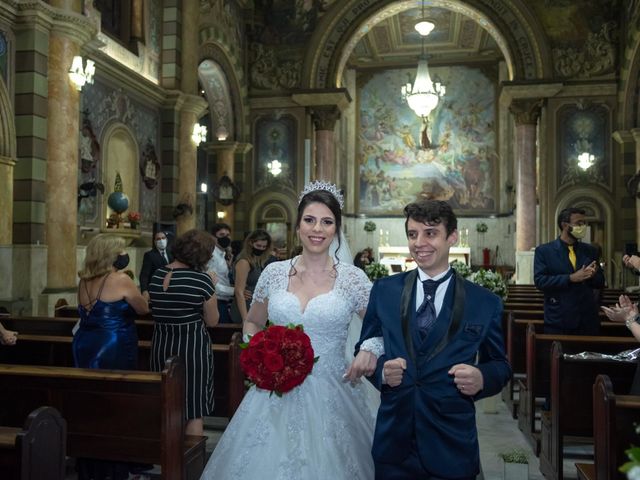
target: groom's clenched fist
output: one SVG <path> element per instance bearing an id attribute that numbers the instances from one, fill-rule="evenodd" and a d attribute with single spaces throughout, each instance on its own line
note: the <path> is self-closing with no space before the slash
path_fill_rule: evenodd
<path id="1" fill-rule="evenodd" d="M 391 387 L 395 387 L 401 384 L 404 371 L 407 366 L 406 360 L 399 357 L 392 360 L 386 361 L 383 366 L 383 374 L 384 382 Z"/>

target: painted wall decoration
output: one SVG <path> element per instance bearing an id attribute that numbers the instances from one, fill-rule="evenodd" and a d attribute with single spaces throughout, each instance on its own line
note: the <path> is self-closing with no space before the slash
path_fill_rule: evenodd
<path id="1" fill-rule="evenodd" d="M 134 100 L 125 92 L 119 89 L 115 89 L 97 81 L 91 85 L 85 85 L 81 93 L 82 109 L 91 119 L 92 130 L 100 145 L 106 127 L 114 123 L 121 123 L 127 126 L 136 136 L 135 140 L 140 158 L 142 158 L 146 148 L 152 147 L 156 153 L 158 148 L 159 125 L 160 117 L 159 112 Z M 133 205 L 132 209 L 140 212 L 142 216 L 142 224 L 143 228 L 149 228 L 158 216 L 158 204 L 159 194 L 158 189 L 141 188 L 143 180 L 141 175 L 141 184 L 134 187 L 140 192 L 139 205 Z M 79 222 L 83 225 L 99 226 L 102 220 L 98 218 L 100 213 L 99 202 L 91 202 L 83 201 L 82 209 L 79 213 Z M 78 176 L 78 186 L 94 182 L 100 184 L 103 180 L 100 176 L 100 168 L 96 169 L 91 168 L 87 173 L 81 169 L 83 163 L 79 161 Z M 79 134 L 80 145 L 85 138 L 81 130 Z M 109 159 L 100 157 L 102 162 Z"/>
<path id="2" fill-rule="evenodd" d="M 297 126 L 297 121 L 293 116 L 286 114 L 277 114 L 261 117 L 256 121 L 254 131 L 254 138 L 256 164 L 254 182 L 257 188 L 264 188 L 279 183 L 292 188 L 295 183 L 295 178 Z M 276 160 L 280 162 L 281 172 L 277 175 L 273 175 L 269 169 L 269 164 Z"/>
<path id="3" fill-rule="evenodd" d="M 599 183 L 609 187 L 610 179 L 609 141 L 610 133 L 610 109 L 604 105 L 586 105 L 579 103 L 575 105 L 569 105 L 560 109 L 557 116 L 557 123 L 559 127 L 559 140 L 557 144 L 558 152 L 559 186 L 580 183 Z M 579 155 L 586 152 L 593 155 L 594 164 L 585 170 L 579 166 Z"/>
<path id="4" fill-rule="evenodd" d="M 8 84 L 8 76 L 7 78 L 8 70 L 8 59 L 9 55 L 8 48 L 8 42 L 4 32 L 0 30 L 0 74 L 3 78 L 6 84 Z"/>
<path id="5" fill-rule="evenodd" d="M 491 213 L 495 211 L 497 157 L 495 127 L 495 105 L 496 101 L 495 82 L 479 69 L 461 66 L 431 68 L 432 78 L 438 77 L 447 87 L 447 92 L 429 118 L 429 136 L 433 148 L 426 150 L 420 149 L 421 120 L 407 105 L 400 95 L 401 85 L 413 81 L 415 69 L 391 70 L 374 74 L 361 82 L 360 93 L 358 140 L 359 196 L 359 212 L 371 214 L 400 214 L 405 204 L 423 198 L 446 200 L 462 213 L 473 214 Z"/>

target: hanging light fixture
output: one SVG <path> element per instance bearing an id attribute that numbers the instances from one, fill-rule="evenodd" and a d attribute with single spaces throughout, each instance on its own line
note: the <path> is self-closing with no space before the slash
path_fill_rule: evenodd
<path id="1" fill-rule="evenodd" d="M 196 146 L 202 142 L 206 142 L 207 131 L 207 127 L 196 123 L 193 128 L 192 135 L 192 140 Z"/>
<path id="2" fill-rule="evenodd" d="M 419 58 L 416 76 L 413 85 L 409 83 L 401 87 L 402 96 L 413 111 L 423 119 L 422 144 L 423 148 L 430 148 L 430 143 L 426 134 L 428 123 L 427 116 L 437 107 L 440 97 L 445 95 L 446 87 L 439 82 L 433 82 L 430 75 L 428 67 L 427 56 L 425 50 L 425 37 L 431 33 L 435 26 L 434 23 L 429 21 L 424 18 L 424 3 L 423 1 L 421 19 L 414 27 L 421 37 L 421 54 Z"/>
<path id="3" fill-rule="evenodd" d="M 588 152 L 582 152 L 578 157 L 578 165 L 582 170 L 586 170 L 593 166 L 595 162 L 595 156 L 592 154 Z"/>

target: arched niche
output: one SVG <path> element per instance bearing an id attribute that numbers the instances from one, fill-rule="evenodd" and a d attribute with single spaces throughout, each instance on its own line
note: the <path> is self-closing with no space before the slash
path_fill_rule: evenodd
<path id="1" fill-rule="evenodd" d="M 11 245 L 13 240 L 12 229 L 13 231 L 13 198 L 14 168 L 16 160 L 16 135 L 13 111 L 10 98 L 9 92 L 1 75 L 0 78 L 0 207 L 3 213 L 0 217 L 0 245 Z"/>
<path id="2" fill-rule="evenodd" d="M 288 254 L 295 242 L 296 202 L 293 195 L 289 196 L 278 192 L 268 192 L 257 196 L 250 213 L 250 225 L 267 230 L 274 240 L 274 246 L 281 248 L 286 248 Z"/>
<path id="3" fill-rule="evenodd" d="M 102 141 L 103 153 L 102 181 L 105 187 L 102 209 L 103 217 L 103 224 L 112 212 L 107 203 L 108 196 L 114 191 L 116 173 L 120 174 L 123 186 L 123 191 L 129 198 L 129 211 L 140 211 L 140 174 L 139 167 L 140 149 L 133 134 L 127 126 L 121 123 L 115 123 L 106 127 Z"/>

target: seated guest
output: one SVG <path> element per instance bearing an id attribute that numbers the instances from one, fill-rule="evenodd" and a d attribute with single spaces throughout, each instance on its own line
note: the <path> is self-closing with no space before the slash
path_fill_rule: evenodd
<path id="1" fill-rule="evenodd" d="M 18 332 L 6 330 L 0 322 L 0 345 L 15 345 L 17 338 Z"/>
<path id="2" fill-rule="evenodd" d="M 147 300 L 149 299 L 148 286 L 152 276 L 156 269 L 169 263 L 174 259 L 167 249 L 167 237 L 165 232 L 159 231 L 154 235 L 154 248 L 144 253 L 143 262 L 140 274 L 140 290 Z"/>
<path id="3" fill-rule="evenodd" d="M 215 245 L 215 238 L 207 232 L 193 229 L 183 234 L 176 242 L 172 250 L 174 260 L 167 265 L 159 268 L 153 275 L 148 289 L 152 304 L 153 316 L 155 322 L 152 342 L 151 363 L 151 371 L 162 371 L 168 358 L 175 355 L 180 356 L 186 367 L 186 406 L 187 418 L 186 433 L 190 435 L 203 435 L 203 417 L 213 414 L 213 356 L 210 337 L 205 327 L 217 325 L 219 317 L 212 275 L 205 272 Z"/>
<path id="4" fill-rule="evenodd" d="M 271 237 L 267 231 L 259 229 L 250 233 L 245 240 L 243 248 L 236 261 L 234 266 L 235 276 L 234 274 L 235 301 L 232 306 L 231 311 L 231 315 L 234 323 L 242 323 L 245 321 L 255 287 L 262 271 L 269 262 L 271 255 L 270 249 L 271 245 Z M 249 294 L 247 299 L 247 290 Z"/>
<path id="5" fill-rule="evenodd" d="M 136 314 L 142 315 L 148 313 L 148 303 L 140 293 L 132 280 L 124 273 L 120 271 L 128 266 L 129 258 L 125 251 L 125 239 L 112 235 L 98 235 L 91 240 L 87 246 L 84 267 L 79 272 L 78 300 L 80 320 L 72 344 L 75 367 L 84 368 L 113 369 L 137 369 L 138 339 L 134 321 Z M 77 459 L 78 479 L 111 479 L 116 480 L 128 478 L 130 464 L 88 459 Z"/>

